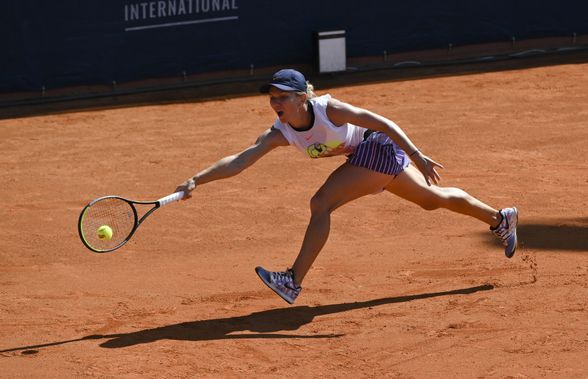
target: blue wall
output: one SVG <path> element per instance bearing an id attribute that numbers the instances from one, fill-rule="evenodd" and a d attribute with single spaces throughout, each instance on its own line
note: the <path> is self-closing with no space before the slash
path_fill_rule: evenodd
<path id="1" fill-rule="evenodd" d="M 185 70 L 188 74 L 231 69 L 247 69 L 252 62 L 256 67 L 314 63 L 312 33 L 321 30 L 346 29 L 348 57 L 379 55 L 385 50 L 391 53 L 401 51 L 443 47 L 450 43 L 456 46 L 481 42 L 508 41 L 513 35 L 520 39 L 549 36 L 568 36 L 588 33 L 588 1 L 486 0 L 422 0 L 418 2 L 391 0 L 351 1 L 337 0 L 296 0 L 292 1 L 266 0 L 61 0 L 57 1 L 5 0 L 0 7 L 2 18 L 0 25 L 4 46 L 0 63 L 0 92 L 90 84 L 103 84 L 178 75 Z"/>

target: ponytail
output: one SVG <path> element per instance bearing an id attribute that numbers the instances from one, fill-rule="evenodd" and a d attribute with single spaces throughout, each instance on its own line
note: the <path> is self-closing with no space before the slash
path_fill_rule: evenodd
<path id="1" fill-rule="evenodd" d="M 306 92 L 308 99 L 311 99 L 317 97 L 317 96 L 314 91 L 314 86 L 308 81 L 306 81 L 307 85 L 307 92 Z"/>

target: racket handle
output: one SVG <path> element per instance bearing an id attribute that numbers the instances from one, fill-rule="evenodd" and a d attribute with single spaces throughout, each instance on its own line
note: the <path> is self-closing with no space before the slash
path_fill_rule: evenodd
<path id="1" fill-rule="evenodd" d="M 159 205 L 162 206 L 166 205 L 172 202 L 180 200 L 184 197 L 184 193 L 183 191 L 179 191 L 179 192 L 174 193 L 164 197 L 158 200 Z"/>

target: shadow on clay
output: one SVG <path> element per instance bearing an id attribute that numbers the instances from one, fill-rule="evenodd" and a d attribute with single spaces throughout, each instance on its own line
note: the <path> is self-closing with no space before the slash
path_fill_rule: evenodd
<path id="1" fill-rule="evenodd" d="M 494 286 L 486 284 L 478 286 L 446 291 L 378 299 L 361 302 L 335 304 L 316 306 L 299 306 L 255 312 L 248 315 L 216 319 L 192 321 L 133 332 L 102 335 L 91 335 L 76 339 L 36 345 L 24 346 L 1 350 L 0 353 L 4 353 L 22 350 L 21 355 L 27 355 L 39 353 L 36 349 L 86 340 L 109 339 L 99 345 L 105 348 L 120 348 L 163 340 L 203 341 L 229 339 L 274 339 L 291 338 L 304 339 L 337 338 L 345 334 L 330 334 L 322 335 L 318 334 L 304 335 L 279 333 L 285 331 L 294 331 L 307 324 L 311 323 L 315 317 L 319 316 L 384 305 L 445 296 L 473 294 L 477 292 L 493 290 Z"/>
<path id="2" fill-rule="evenodd" d="M 567 220 L 556 220 L 534 223 L 529 223 L 520 221 L 517 230 L 519 245 L 523 248 L 543 250 L 566 250 L 574 252 L 584 252 L 588 253 L 588 218 L 578 218 Z M 486 237 L 486 243 L 496 246 L 500 246 L 500 241 L 490 234 L 484 233 Z"/>

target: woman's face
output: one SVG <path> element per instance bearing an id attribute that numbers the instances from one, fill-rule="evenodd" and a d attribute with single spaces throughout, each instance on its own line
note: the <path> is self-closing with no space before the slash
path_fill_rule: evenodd
<path id="1" fill-rule="evenodd" d="M 295 120 L 301 113 L 304 109 L 305 96 L 294 92 L 289 92 L 280 90 L 272 86 L 269 91 L 270 105 L 274 111 L 275 111 L 281 122 L 286 123 Z"/>

